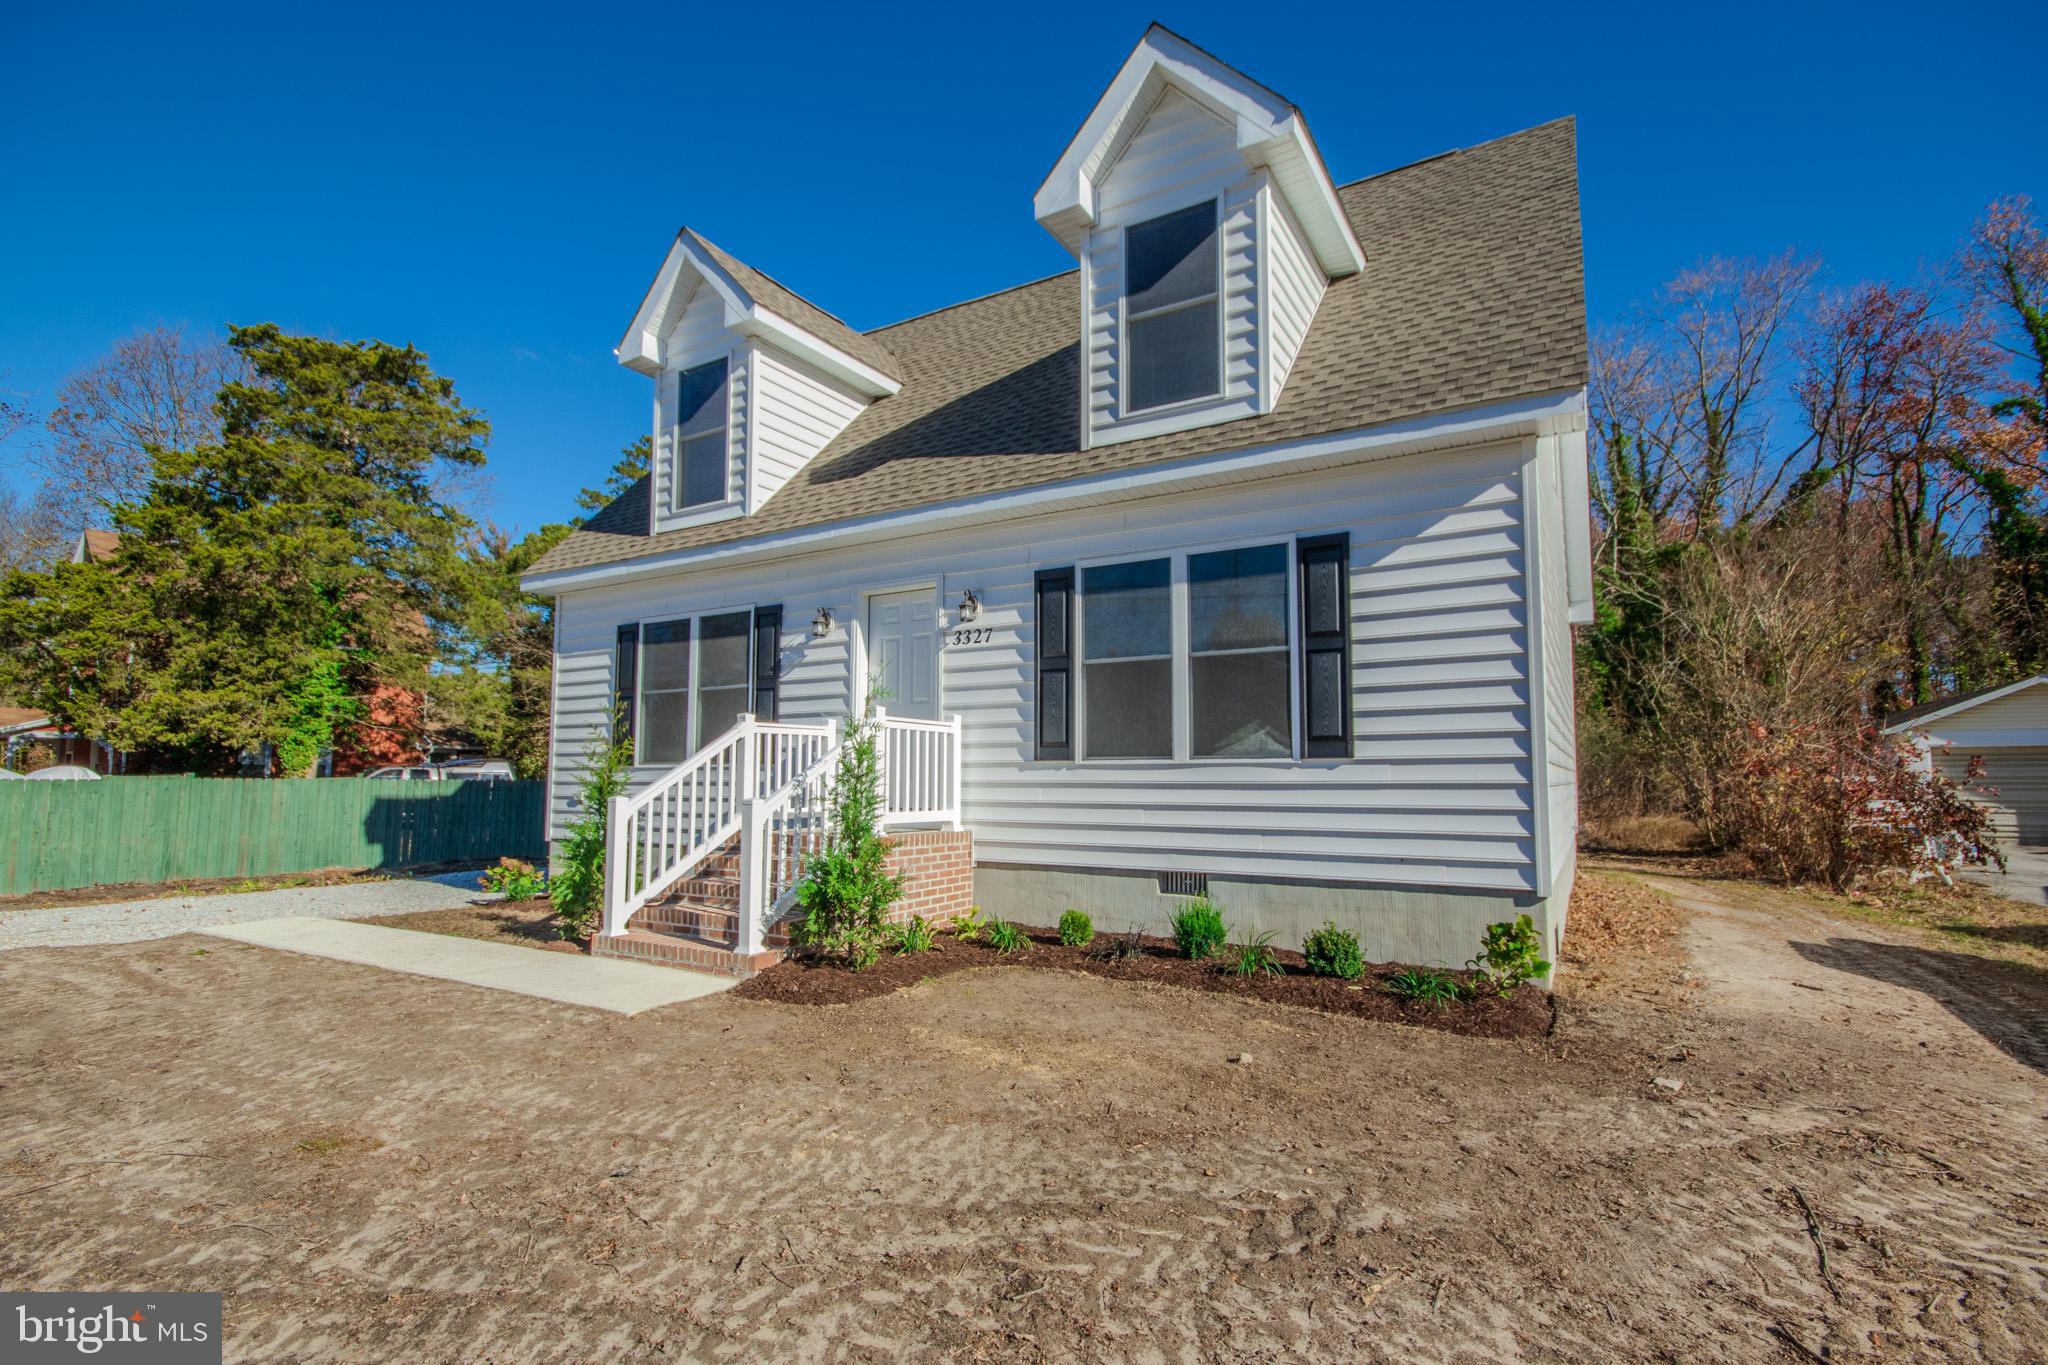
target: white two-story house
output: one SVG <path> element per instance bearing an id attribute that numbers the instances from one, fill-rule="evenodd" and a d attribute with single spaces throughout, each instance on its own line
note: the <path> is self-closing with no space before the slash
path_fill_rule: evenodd
<path id="1" fill-rule="evenodd" d="M 525 585 L 557 600 L 550 818 L 555 839 L 570 819 L 586 746 L 616 707 L 637 743 L 636 796 L 620 804 L 607 935 L 716 936 L 712 920 L 651 913 L 674 890 L 750 883 L 732 946 L 753 952 L 792 876 L 782 844 L 843 718 L 876 688 L 885 690 L 892 820 L 971 840 L 971 895 L 988 913 L 1037 924 L 1078 906 L 1101 926 L 1163 929 L 1176 897 L 1204 890 L 1243 932 L 1274 930 L 1285 944 L 1330 918 L 1359 932 L 1370 959 L 1462 964 L 1487 923 L 1529 912 L 1555 954 L 1574 871 L 1576 792 L 1571 624 L 1591 617 L 1585 426 L 1587 355 L 1573 125 L 1563 120 L 1343 185 L 1334 184 L 1301 111 L 1267 87 L 1157 26 L 1137 45 L 1034 195 L 1036 218 L 1075 258 L 1074 270 L 863 333 L 685 227 L 671 246 L 617 350 L 653 391 L 650 475 L 533 566 Z"/>

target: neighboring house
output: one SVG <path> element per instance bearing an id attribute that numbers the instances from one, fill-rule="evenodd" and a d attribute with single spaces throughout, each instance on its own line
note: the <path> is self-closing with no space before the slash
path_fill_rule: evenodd
<path id="1" fill-rule="evenodd" d="M 1571 624 L 1592 619 L 1585 437 L 1587 354 L 1573 124 L 1563 120 L 1345 185 L 1333 185 L 1300 110 L 1259 83 L 1157 26 L 1143 38 L 1035 194 L 1036 217 L 1078 260 L 1079 269 L 861 333 L 685 227 L 667 253 L 617 352 L 653 384 L 651 474 L 534 565 L 524 584 L 558 601 L 549 837 L 563 837 L 588 744 L 616 703 L 637 735 L 636 796 L 617 810 L 612 837 L 640 851 L 617 861 L 606 934 L 693 924 L 651 916 L 670 882 L 709 866 L 767 889 L 743 903 L 736 942 L 749 951 L 791 880 L 773 831 L 808 796 L 763 763 L 810 764 L 837 739 L 818 728 L 885 688 L 893 825 L 959 827 L 972 842 L 972 897 L 989 913 L 1042 924 L 1077 906 L 1103 925 L 1163 932 L 1176 895 L 1205 888 L 1243 933 L 1272 930 L 1287 944 L 1329 918 L 1358 930 L 1371 958 L 1462 964 L 1487 923 L 1529 912 L 1555 958 L 1573 878 L 1577 813 Z M 901 240 L 910 258 L 923 231 L 913 192 Z M 705 789 L 756 796 L 744 812 Z M 756 855 L 739 830 L 768 830 Z"/>
<path id="2" fill-rule="evenodd" d="M 1953 696 L 1887 717 L 1886 733 L 1911 737 L 1920 746 L 1931 768 L 1962 785 L 1961 795 L 1987 808 L 1993 836 L 2003 845 L 2048 845 L 2048 675 L 2037 675 L 2021 681 Z M 1982 775 L 1973 783 L 1966 779 L 1973 756 L 1983 759 Z"/>
<path id="3" fill-rule="evenodd" d="M 46 712 L 35 708 L 0 707 L 0 743 L 4 743 L 4 752 L 0 752 L 0 766 L 12 771 L 23 771 L 30 751 L 40 747 L 49 754 L 49 766 L 80 766 L 102 774 L 125 773 L 128 767 L 128 756 L 101 742 L 87 738 L 71 727 L 53 720 Z"/>
<path id="4" fill-rule="evenodd" d="M 119 550 L 120 534 L 114 530 L 87 529 L 80 532 L 69 560 L 74 563 L 101 563 L 110 562 Z"/>

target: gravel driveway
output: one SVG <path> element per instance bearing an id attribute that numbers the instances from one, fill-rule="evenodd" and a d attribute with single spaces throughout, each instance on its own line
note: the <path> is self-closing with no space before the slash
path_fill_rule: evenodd
<path id="1" fill-rule="evenodd" d="M 280 918 L 357 918 L 448 909 L 468 904 L 480 894 L 479 872 L 465 871 L 428 879 L 375 881 L 320 887 L 300 887 L 254 892 L 166 898 L 0 913 L 0 949 L 134 942 L 166 937 L 206 927 Z"/>

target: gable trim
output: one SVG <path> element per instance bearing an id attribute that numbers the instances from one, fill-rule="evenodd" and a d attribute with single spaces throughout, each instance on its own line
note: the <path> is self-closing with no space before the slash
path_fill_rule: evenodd
<path id="1" fill-rule="evenodd" d="M 900 381 L 753 300 L 709 254 L 697 246 L 689 229 L 681 229 L 615 351 L 620 363 L 643 374 L 658 376 L 664 368 L 663 350 L 666 334 L 681 312 L 675 307 L 678 285 L 686 268 L 717 294 L 726 307 L 726 326 L 738 335 L 766 342 L 812 363 L 870 399 L 891 396 L 901 390 Z"/>
<path id="2" fill-rule="evenodd" d="M 1137 44 L 1033 197 L 1035 217 L 1070 250 L 1078 254 L 1087 231 L 1099 219 L 1097 196 L 1101 180 L 1169 85 L 1231 124 L 1248 169 L 1271 168 L 1277 190 L 1288 198 L 1325 273 L 1335 279 L 1363 269 L 1365 255 L 1300 111 L 1280 95 L 1156 23 Z"/>

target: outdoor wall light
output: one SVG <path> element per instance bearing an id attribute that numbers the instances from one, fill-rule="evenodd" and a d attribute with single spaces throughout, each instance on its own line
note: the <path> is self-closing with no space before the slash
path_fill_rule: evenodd
<path id="1" fill-rule="evenodd" d="M 981 608 L 981 601 L 971 588 L 963 591 L 957 612 L 958 621 L 968 623 L 977 619 Z"/>
<path id="2" fill-rule="evenodd" d="M 821 606 L 811 624 L 814 638 L 822 639 L 829 635 L 834 626 L 834 618 L 830 608 Z"/>

